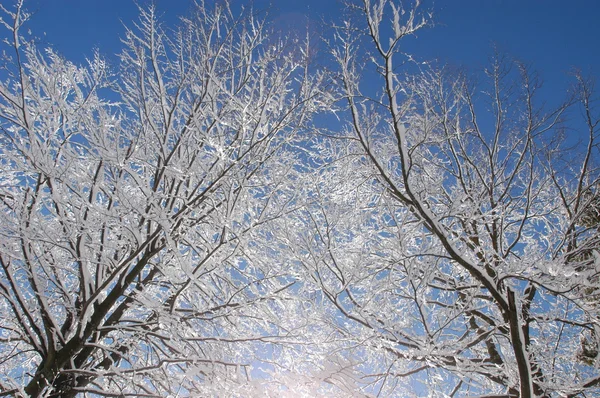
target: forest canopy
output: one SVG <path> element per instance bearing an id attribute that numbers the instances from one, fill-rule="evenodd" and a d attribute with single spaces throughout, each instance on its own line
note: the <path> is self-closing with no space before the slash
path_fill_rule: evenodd
<path id="1" fill-rule="evenodd" d="M 109 63 L 99 50 L 83 64 L 72 62 L 28 32 L 31 16 L 22 0 L 1 6 L 0 131 L 0 396 L 39 397 L 412 397 L 588 397 L 600 394 L 600 177 L 598 160 L 600 117 L 594 78 L 575 71 L 569 91 L 548 99 L 539 74 L 528 64 L 491 49 L 490 63 L 479 71 L 417 60 L 405 51 L 404 42 L 432 24 L 432 12 L 417 1 L 351 0 L 321 38 L 275 29 L 267 14 L 221 2 L 199 2 L 174 26 L 164 24 L 155 6 L 139 6 L 139 20 L 127 23 L 117 61 Z"/>

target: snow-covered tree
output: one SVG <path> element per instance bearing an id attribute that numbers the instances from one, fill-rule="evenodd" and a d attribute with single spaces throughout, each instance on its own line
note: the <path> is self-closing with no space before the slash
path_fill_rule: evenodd
<path id="1" fill-rule="evenodd" d="M 288 339 L 294 338 L 302 322 L 290 317 L 292 276 L 267 256 L 263 226 L 280 216 L 286 205 L 288 159 L 284 153 L 319 106 L 319 77 L 311 74 L 299 43 L 271 36 L 266 23 L 247 12 L 238 17 L 225 5 L 209 7 L 200 2 L 175 30 L 166 30 L 157 19 L 154 8 L 140 9 L 140 20 L 126 31 L 119 63 L 111 67 L 98 55 L 83 66 L 73 64 L 48 48 L 38 48 L 22 27 L 29 17 L 20 0 L 15 7 L 2 6 L 4 36 L 0 77 L 0 390 L 6 395 L 66 397 L 88 392 L 102 396 L 200 396 L 244 394 L 237 388 L 251 377 L 250 367 L 276 351 L 283 331 Z"/>
<path id="2" fill-rule="evenodd" d="M 335 307 L 332 331 L 339 348 L 362 374 L 362 390 L 380 396 L 446 396 L 563 397 L 589 396 L 600 392 L 598 285 L 599 261 L 597 223 L 598 152 L 600 118 L 591 81 L 580 78 L 564 104 L 552 109 L 543 106 L 539 78 L 526 65 L 496 55 L 476 80 L 464 72 L 416 63 L 402 51 L 403 40 L 426 24 L 426 14 L 419 11 L 419 3 L 365 0 L 351 3 L 349 22 L 341 25 L 331 46 L 338 67 L 340 90 L 345 106 L 338 113 L 347 130 L 331 131 L 317 145 L 324 164 L 306 185 L 306 196 L 313 200 L 290 220 L 283 243 L 289 247 L 290 256 L 303 266 L 318 292 Z M 583 113 L 585 120 L 566 129 L 563 116 L 571 110 L 570 120 Z"/>
<path id="3" fill-rule="evenodd" d="M 234 13 L 227 3 L 211 7 L 200 1 L 175 30 L 162 26 L 153 7 L 140 9 L 140 19 L 124 32 L 123 49 L 113 66 L 97 54 L 83 66 L 68 61 L 49 48 L 40 48 L 24 26 L 29 17 L 20 0 L 12 7 L 0 5 L 3 34 L 0 79 L 0 395 L 60 397 L 88 396 L 385 397 L 585 397 L 600 392 L 599 115 L 593 81 L 577 73 L 572 91 L 554 109 L 545 103 L 539 77 L 527 66 L 499 55 L 479 74 L 418 62 L 404 52 L 404 40 L 428 24 L 419 0 L 352 0 L 325 45 L 334 60 L 319 72 L 309 62 L 315 51 L 310 42 L 271 34 L 267 22 L 251 12 Z M 313 116 L 326 108 L 335 112 L 324 119 Z"/>

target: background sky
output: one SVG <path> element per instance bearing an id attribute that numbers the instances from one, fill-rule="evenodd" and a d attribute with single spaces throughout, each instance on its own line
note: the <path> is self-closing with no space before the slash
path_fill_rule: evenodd
<path id="1" fill-rule="evenodd" d="M 406 48 L 420 60 L 436 60 L 456 66 L 465 66 L 472 69 L 484 67 L 491 54 L 492 45 L 512 56 L 533 66 L 545 81 L 545 90 L 549 93 L 563 93 L 571 81 L 568 72 L 577 67 L 587 74 L 600 77 L 600 0 L 423 0 L 423 8 L 433 12 L 433 27 L 420 31 L 417 39 L 406 42 Z M 136 19 L 137 12 L 134 0 L 26 0 L 26 7 L 35 14 L 29 26 L 35 35 L 42 38 L 70 60 L 81 62 L 96 47 L 107 57 L 119 52 L 123 26 Z M 316 30 L 323 29 L 322 21 L 328 22 L 340 17 L 342 4 L 340 0 L 260 0 L 248 1 L 232 0 L 237 4 L 251 4 L 258 9 L 270 9 L 271 18 L 279 26 L 306 26 L 307 18 Z M 172 23 L 189 8 L 191 2 L 187 0 L 154 0 L 166 23 Z M 5 4 L 13 0 L 0 0 Z M 213 0 L 204 0 L 209 4 Z"/>

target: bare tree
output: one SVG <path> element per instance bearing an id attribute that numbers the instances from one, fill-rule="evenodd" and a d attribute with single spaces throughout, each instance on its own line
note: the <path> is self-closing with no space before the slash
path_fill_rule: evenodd
<path id="1" fill-rule="evenodd" d="M 595 207 L 598 187 L 598 112 L 593 103 L 593 84 L 581 78 L 575 92 L 582 106 L 587 131 L 580 146 L 563 138 L 563 116 L 576 101 L 570 99 L 551 111 L 539 106 L 541 81 L 527 66 L 496 55 L 476 85 L 465 73 L 414 64 L 401 50 L 402 41 L 427 24 L 418 4 L 365 0 L 350 6 L 354 20 L 341 26 L 332 46 L 349 123 L 346 131 L 332 132 L 321 142 L 324 164 L 305 188 L 313 202 L 297 213 L 283 242 L 336 311 L 331 327 L 349 358 L 362 359 L 356 366 L 363 374 L 363 391 L 382 396 L 461 396 L 488 395 L 509 397 L 588 396 L 599 392 L 597 291 L 600 268 Z"/>
<path id="2" fill-rule="evenodd" d="M 126 31 L 118 65 L 112 69 L 98 54 L 84 66 L 74 65 L 49 48 L 39 49 L 23 28 L 29 17 L 19 0 L 13 8 L 0 6 L 7 38 L 1 43 L 0 90 L 0 395 L 60 397 L 88 396 L 410 396 L 581 397 L 600 393 L 600 293 L 598 128 L 600 123 L 593 80 L 579 75 L 565 102 L 552 109 L 544 106 L 540 78 L 524 64 L 496 55 L 487 69 L 474 78 L 464 71 L 419 64 L 401 50 L 404 40 L 428 24 L 419 1 L 361 0 L 349 3 L 347 20 L 338 26 L 329 47 L 337 66 L 328 74 L 315 72 L 309 62 L 315 48 L 293 36 L 289 41 L 271 34 L 265 21 L 248 12 L 236 16 L 227 5 L 208 8 L 202 2 L 172 31 L 160 25 L 154 8 L 140 9 L 140 20 Z M 337 94 L 339 126 L 311 134 L 314 113 L 332 104 L 331 93 Z"/>
<path id="3" fill-rule="evenodd" d="M 246 12 L 239 18 L 226 6 L 197 6 L 176 30 L 167 33 L 158 21 L 153 7 L 140 10 L 140 20 L 126 32 L 119 64 L 113 71 L 99 55 L 81 67 L 62 58 L 49 48 L 39 49 L 21 33 L 28 16 L 20 0 L 14 8 L 1 7 L 8 34 L 3 46 L 0 92 L 1 217 L 0 222 L 0 389 L 6 394 L 65 398 L 88 392 L 102 396 L 140 396 L 238 394 L 239 384 L 250 377 L 249 369 L 262 345 L 277 344 L 284 330 L 288 339 L 295 336 L 293 317 L 281 317 L 282 310 L 291 311 L 289 289 L 295 280 L 268 258 L 255 256 L 262 226 L 281 215 L 287 200 L 279 194 L 289 163 L 283 152 L 318 107 L 319 76 L 311 76 L 303 53 L 282 39 L 270 37 L 265 22 Z"/>

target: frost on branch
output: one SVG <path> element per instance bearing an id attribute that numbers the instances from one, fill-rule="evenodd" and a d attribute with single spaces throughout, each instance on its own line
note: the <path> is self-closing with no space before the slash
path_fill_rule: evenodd
<path id="1" fill-rule="evenodd" d="M 332 325 L 348 356 L 362 359 L 364 390 L 380 396 L 450 396 L 573 397 L 599 393 L 598 350 L 598 238 L 597 211 L 599 115 L 593 81 L 576 75 L 575 94 L 553 109 L 544 105 L 540 77 L 527 66 L 497 54 L 486 69 L 473 79 L 469 73 L 447 67 L 416 65 L 402 47 L 405 39 L 421 27 L 420 2 L 378 1 L 363 0 L 351 3 L 351 21 L 339 27 L 331 52 L 338 65 L 339 91 L 344 99 L 346 128 L 321 145 L 329 148 L 322 168 L 306 185 L 314 200 L 296 212 L 296 226 L 285 240 L 293 257 L 305 267 L 306 277 L 330 304 L 337 321 Z M 585 117 L 577 129 L 582 145 L 571 147 L 563 140 L 564 122 L 577 114 Z"/>
<path id="2" fill-rule="evenodd" d="M 169 393 L 198 396 L 209 390 L 233 391 L 251 378 L 252 368 L 264 358 L 255 353 L 287 336 L 292 339 L 294 325 L 280 315 L 283 307 L 294 312 L 294 298 L 288 294 L 295 279 L 275 261 L 262 256 L 260 237 L 266 224 L 281 216 L 285 203 L 277 194 L 289 160 L 286 150 L 320 106 L 319 77 L 310 73 L 308 64 L 284 40 L 269 37 L 267 23 L 248 14 L 237 16 L 226 6 L 197 6 L 173 33 L 160 25 L 154 8 L 140 9 L 140 20 L 126 31 L 119 63 L 111 68 L 97 55 L 85 67 L 73 64 L 48 48 L 40 49 L 20 34 L 26 16 L 20 2 L 13 8 L 2 8 L 4 41 L 0 88 L 1 176 L 0 306 L 3 320 L 0 326 L 0 390 L 19 395 L 67 397 L 86 392 L 122 396 L 163 396 Z"/>
<path id="3" fill-rule="evenodd" d="M 42 396 L 191 396 L 392 397 L 429 396 L 579 397 L 600 395 L 598 126 L 600 122 L 593 80 L 576 73 L 572 93 L 554 109 L 545 105 L 540 77 L 526 65 L 497 53 L 479 74 L 417 61 L 403 48 L 430 20 L 420 1 L 349 0 L 347 18 L 330 34 L 328 72 L 319 72 L 306 58 L 314 54 L 310 43 L 271 36 L 266 23 L 250 12 L 237 16 L 226 6 L 198 7 L 173 30 L 162 26 L 153 7 L 140 10 L 140 19 L 126 30 L 118 63 L 111 67 L 97 54 L 84 67 L 67 61 L 49 48 L 37 48 L 22 31 L 28 18 L 20 6 L 2 8 L 3 37 L 0 84 L 0 389 L 3 394 Z M 317 129 L 323 107 L 336 113 Z M 564 131 L 576 134 L 580 145 L 565 140 Z M 582 114 L 582 123 L 566 124 Z"/>

